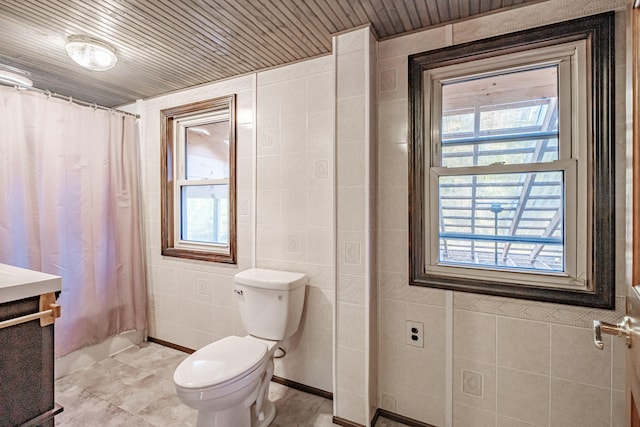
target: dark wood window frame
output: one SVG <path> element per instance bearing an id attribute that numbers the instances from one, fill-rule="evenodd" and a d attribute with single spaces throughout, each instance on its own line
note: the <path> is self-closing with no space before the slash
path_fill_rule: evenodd
<path id="1" fill-rule="evenodd" d="M 409 57 L 409 284 L 413 285 L 549 302 L 609 309 L 615 309 L 615 161 L 614 66 L 614 12 L 602 14 L 416 54 Z M 523 52 L 533 48 L 550 46 L 577 40 L 587 40 L 588 51 L 591 110 L 589 119 L 590 147 L 589 166 L 591 179 L 589 183 L 593 214 L 591 220 L 590 277 L 587 291 L 545 287 L 527 286 L 494 281 L 447 277 L 427 272 L 424 245 L 427 240 L 425 175 L 429 169 L 425 162 L 431 143 L 425 131 L 423 74 L 426 70 L 473 61 L 510 53 Z"/>
<path id="2" fill-rule="evenodd" d="M 202 101 L 161 110 L 161 255 L 214 262 L 235 264 L 237 247 L 236 218 L 236 95 L 223 97 Z M 174 240 L 175 233 L 174 202 L 174 179 L 173 174 L 175 157 L 174 148 L 174 124 L 177 120 L 198 114 L 214 113 L 222 111 L 228 112 L 230 125 L 229 146 L 229 242 L 229 251 L 224 253 L 215 251 L 195 250 L 180 248 L 176 248 Z"/>

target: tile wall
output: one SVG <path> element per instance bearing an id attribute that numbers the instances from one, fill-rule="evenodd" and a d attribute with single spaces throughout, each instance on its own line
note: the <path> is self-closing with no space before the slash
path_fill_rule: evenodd
<path id="1" fill-rule="evenodd" d="M 624 343 L 607 337 L 605 351 L 597 350 L 593 344 L 592 319 L 618 322 L 624 311 L 625 255 L 625 196 L 624 192 L 625 156 L 625 1 L 550 0 L 525 7 L 380 42 L 378 70 L 379 162 L 379 317 L 379 407 L 437 426 L 509 426 L 624 426 Z M 477 39 L 597 13 L 617 9 L 616 51 L 617 57 L 617 155 L 618 207 L 617 211 L 618 271 L 616 311 L 597 310 L 408 286 L 407 265 L 407 124 L 407 55 Z M 417 348 L 405 344 L 406 320 L 423 322 L 425 326 L 425 347 Z"/>
<path id="2" fill-rule="evenodd" d="M 336 181 L 337 205 L 336 209 L 337 227 L 337 282 L 335 364 L 336 385 L 334 397 L 336 415 L 341 418 L 366 425 L 375 411 L 377 367 L 374 349 L 377 334 L 375 278 L 376 266 L 375 248 L 376 226 L 376 153 L 375 96 L 376 43 L 368 27 L 334 37 L 334 52 L 336 64 L 336 152 L 337 166 Z"/>
<path id="3" fill-rule="evenodd" d="M 334 187 L 333 132 L 334 104 L 332 56 L 327 56 L 252 75 L 233 79 L 138 102 L 137 111 L 144 119 L 141 125 L 144 179 L 144 200 L 149 296 L 149 336 L 187 347 L 196 349 L 228 335 L 245 335 L 232 289 L 233 274 L 253 266 L 305 272 L 310 278 L 300 332 L 284 344 L 288 356 L 276 362 L 276 375 L 332 392 L 332 316 L 335 291 L 333 229 L 333 195 Z M 161 109 L 237 93 L 238 121 L 237 160 L 237 196 L 238 264 L 233 266 L 160 256 L 160 193 L 159 118 Z"/>
<path id="4" fill-rule="evenodd" d="M 378 407 L 378 337 L 379 333 L 378 318 L 378 289 L 377 285 L 378 279 L 378 192 L 378 155 L 377 132 L 378 126 L 377 109 L 378 43 L 376 37 L 370 30 L 364 37 L 368 37 L 367 49 L 368 53 L 368 106 L 369 110 L 368 131 L 368 170 L 366 174 L 369 184 L 368 196 L 369 206 L 367 214 L 369 219 L 368 233 L 370 242 L 368 254 L 369 258 L 369 276 L 366 295 L 368 329 L 367 333 L 369 362 L 367 374 L 368 386 L 365 390 L 368 395 L 369 420 L 374 415 Z"/>
<path id="5" fill-rule="evenodd" d="M 144 203 L 144 225 L 145 229 L 149 304 L 149 336 L 190 348 L 196 349 L 228 335 L 244 334 L 232 288 L 234 274 L 253 265 L 252 223 L 255 212 L 253 197 L 255 181 L 254 164 L 254 118 L 255 76 L 246 76 L 137 102 L 137 112 L 144 118 L 140 120 Z M 237 130 L 238 254 L 238 265 L 217 264 L 160 256 L 160 110 L 197 101 L 233 94 L 237 94 L 237 108 L 238 126 Z"/>
<path id="6" fill-rule="evenodd" d="M 331 392 L 333 388 L 332 375 L 332 318 L 335 295 L 334 262 L 334 186 L 334 63 L 332 55 L 263 72 L 257 74 L 257 162 L 256 263 L 258 267 L 304 272 L 310 278 L 301 327 L 302 331 L 284 343 L 287 353 L 286 359 L 276 360 L 276 375 Z"/>

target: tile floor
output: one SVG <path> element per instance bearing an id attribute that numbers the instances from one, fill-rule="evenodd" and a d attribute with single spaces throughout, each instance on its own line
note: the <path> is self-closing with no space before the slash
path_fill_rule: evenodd
<path id="1" fill-rule="evenodd" d="M 175 394 L 172 378 L 174 369 L 187 355 L 179 351 L 152 343 L 143 344 L 130 348 L 110 358 L 64 376 L 56 381 L 56 402 L 64 407 L 64 411 L 55 418 L 55 425 L 68 427 L 95 426 L 159 427 L 194 426 L 196 421 L 196 411 L 182 404 Z M 270 398 L 276 402 L 277 415 L 271 427 L 307 426 L 332 426 L 332 401 L 273 383 L 270 388 Z"/>

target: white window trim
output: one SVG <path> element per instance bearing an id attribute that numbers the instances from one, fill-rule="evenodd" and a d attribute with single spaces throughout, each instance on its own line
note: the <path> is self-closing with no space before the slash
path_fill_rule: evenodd
<path id="1" fill-rule="evenodd" d="M 182 187 L 214 185 L 217 184 L 225 184 L 229 187 L 230 179 L 211 179 L 187 180 L 185 171 L 186 165 L 186 142 L 185 137 L 187 128 L 191 126 L 195 126 L 231 120 L 231 115 L 226 111 L 215 111 L 196 115 L 192 115 L 176 119 L 173 131 L 173 152 L 177 154 L 173 164 L 174 188 L 173 216 L 174 222 L 174 247 L 177 249 L 192 250 L 223 254 L 230 254 L 230 244 L 222 244 L 190 241 L 182 239 L 181 233 L 182 227 Z"/>
<path id="2" fill-rule="evenodd" d="M 578 290 L 587 290 L 587 275 L 590 241 L 588 190 L 588 176 L 587 163 L 589 142 L 586 130 L 588 125 L 586 41 L 578 41 L 509 54 L 428 70 L 423 72 L 425 135 L 430 136 L 431 146 L 425 152 L 428 171 L 425 175 L 425 189 L 430 193 L 425 196 L 426 225 L 428 232 L 425 236 L 425 272 L 445 277 L 461 277 L 538 287 Z M 438 176 L 491 173 L 548 171 L 563 171 L 565 192 L 564 245 L 565 272 L 513 271 L 505 268 L 495 269 L 488 266 L 453 266 L 438 262 L 439 231 L 438 198 Z M 547 163 L 516 165 L 496 165 L 460 168 L 439 167 L 440 155 L 441 86 L 445 83 L 494 74 L 499 70 L 516 70 L 553 64 L 559 64 L 559 100 L 571 97 L 571 103 L 560 101 L 559 112 L 560 119 L 559 160 Z M 570 85 L 563 83 L 570 79 Z"/>

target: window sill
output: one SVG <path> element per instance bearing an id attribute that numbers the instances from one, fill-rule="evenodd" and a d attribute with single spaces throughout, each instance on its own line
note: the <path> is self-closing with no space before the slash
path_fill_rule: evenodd
<path id="1" fill-rule="evenodd" d="M 164 248 L 161 253 L 164 256 L 204 261 L 231 264 L 236 264 L 236 258 L 230 254 L 217 253 L 201 251 L 189 250 L 173 248 Z"/>
<path id="2" fill-rule="evenodd" d="M 614 310 L 615 306 L 615 295 L 608 289 L 599 288 L 594 291 L 579 291 L 560 288 L 524 286 L 488 280 L 456 278 L 424 273 L 422 274 L 413 274 L 409 285 L 427 287 L 505 297 L 526 299 L 536 301 Z"/>

